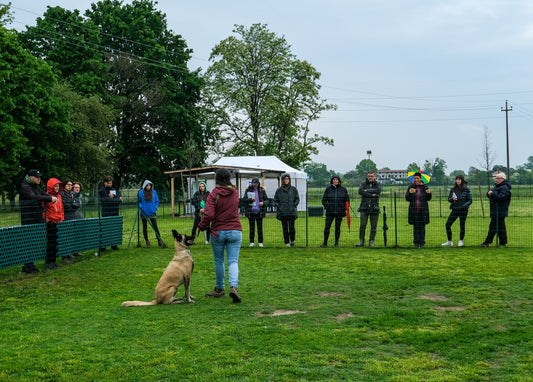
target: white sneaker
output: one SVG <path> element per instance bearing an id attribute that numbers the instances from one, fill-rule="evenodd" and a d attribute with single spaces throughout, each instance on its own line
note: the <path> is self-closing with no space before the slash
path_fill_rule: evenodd
<path id="1" fill-rule="evenodd" d="M 288 243 L 284 245 L 287 247 L 291 247 L 291 245 L 292 244 Z"/>
<path id="2" fill-rule="evenodd" d="M 259 243 L 258 245 L 259 247 L 263 247 L 263 243 Z"/>
<path id="3" fill-rule="evenodd" d="M 446 242 L 440 245 L 443 246 L 453 246 L 453 242 L 452 241 L 448 241 Z"/>
<path id="4" fill-rule="evenodd" d="M 251 242 L 249 246 L 251 247 L 254 247 L 255 245 L 255 243 L 253 242 L 252 243 Z"/>
<path id="5" fill-rule="evenodd" d="M 206 245 L 209 244 L 209 241 L 206 240 L 205 243 Z"/>
<path id="6" fill-rule="evenodd" d="M 459 240 L 458 245 L 460 247 L 462 247 L 464 244 L 462 240 Z"/>

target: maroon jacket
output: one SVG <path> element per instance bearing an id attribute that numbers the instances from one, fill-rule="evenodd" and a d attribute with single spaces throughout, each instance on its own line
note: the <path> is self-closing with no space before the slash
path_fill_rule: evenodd
<path id="1" fill-rule="evenodd" d="M 239 200 L 238 191 L 232 187 L 217 186 L 208 196 L 204 210 L 204 214 L 198 226 L 202 232 L 205 230 L 211 225 L 211 230 L 218 231 L 237 230 L 242 231 L 242 228 L 239 216 Z"/>

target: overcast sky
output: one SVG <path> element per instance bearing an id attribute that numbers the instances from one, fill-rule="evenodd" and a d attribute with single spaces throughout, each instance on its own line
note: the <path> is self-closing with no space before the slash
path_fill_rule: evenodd
<path id="1" fill-rule="evenodd" d="M 329 169 L 342 173 L 352 170 L 371 151 L 371 158 L 379 168 L 404 169 L 413 161 L 421 165 L 427 160 L 444 159 L 448 165 L 446 173 L 459 169 L 467 171 L 471 166 L 481 168 L 484 125 L 489 129 L 491 144 L 496 164 L 506 165 L 506 142 L 505 101 L 509 100 L 509 145 L 511 168 L 524 164 L 533 152 L 533 2 L 529 0 L 387 0 L 361 1 L 357 0 L 301 1 L 208 0 L 204 1 L 160 0 L 156 6 L 167 15 L 169 29 L 183 37 L 194 52 L 189 66 L 194 69 L 208 67 L 211 49 L 219 42 L 232 34 L 234 24 L 249 26 L 255 23 L 266 23 L 271 31 L 285 37 L 297 57 L 310 63 L 321 73 L 322 97 L 339 106 L 337 111 L 323 114 L 322 118 L 312 124 L 312 131 L 335 139 L 335 147 L 319 146 L 320 153 L 313 161 L 327 164 Z M 13 27 L 20 30 L 35 23 L 36 17 L 41 16 L 48 5 L 84 11 L 95 1 L 77 0 L 14 0 L 13 7 L 15 20 Z"/>

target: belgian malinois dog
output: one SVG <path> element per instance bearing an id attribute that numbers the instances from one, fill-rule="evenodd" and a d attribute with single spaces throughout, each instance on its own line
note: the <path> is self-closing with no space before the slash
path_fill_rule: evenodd
<path id="1" fill-rule="evenodd" d="M 123 307 L 141 306 L 163 304 L 171 304 L 184 302 L 183 298 L 175 297 L 179 286 L 183 284 L 185 289 L 185 299 L 190 303 L 194 303 L 194 297 L 190 293 L 190 285 L 191 275 L 194 267 L 194 263 L 190 253 L 189 246 L 194 245 L 194 236 L 189 236 L 180 234 L 175 230 L 173 230 L 175 252 L 172 259 L 163 273 L 155 289 L 155 298 L 152 302 L 138 301 L 126 301 L 122 303 Z"/>

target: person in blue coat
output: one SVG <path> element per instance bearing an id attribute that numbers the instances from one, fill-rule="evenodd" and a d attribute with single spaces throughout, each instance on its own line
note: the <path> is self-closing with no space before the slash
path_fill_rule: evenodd
<path id="1" fill-rule="evenodd" d="M 511 198 L 511 184 L 506 178 L 505 173 L 500 172 L 495 175 L 496 185 L 486 193 L 490 203 L 490 214 L 491 220 L 488 233 L 486 239 L 480 246 L 483 247 L 488 247 L 492 242 L 496 234 L 498 234 L 498 246 L 506 246 L 508 241 L 507 238 L 505 219 L 508 215 L 508 210 Z"/>
<path id="2" fill-rule="evenodd" d="M 153 228 L 156 233 L 156 237 L 158 241 L 159 247 L 164 245 L 160 238 L 160 236 L 157 224 L 156 216 L 159 205 L 159 201 L 157 193 L 153 187 L 153 183 L 149 180 L 145 180 L 141 189 L 138 194 L 138 205 L 141 211 L 141 217 L 143 228 L 143 234 L 147 247 L 151 247 L 151 244 L 148 238 L 147 227 L 147 220 L 149 219 Z"/>
<path id="3" fill-rule="evenodd" d="M 448 198 L 450 205 L 451 212 L 446 223 L 447 242 L 443 243 L 442 246 L 453 246 L 451 225 L 459 218 L 460 220 L 460 234 L 458 244 L 458 246 L 464 246 L 463 242 L 465 235 L 465 225 L 469 208 L 472 203 L 472 198 L 471 191 L 466 182 L 463 175 L 457 175 L 455 178 L 455 185 L 450 190 Z"/>

